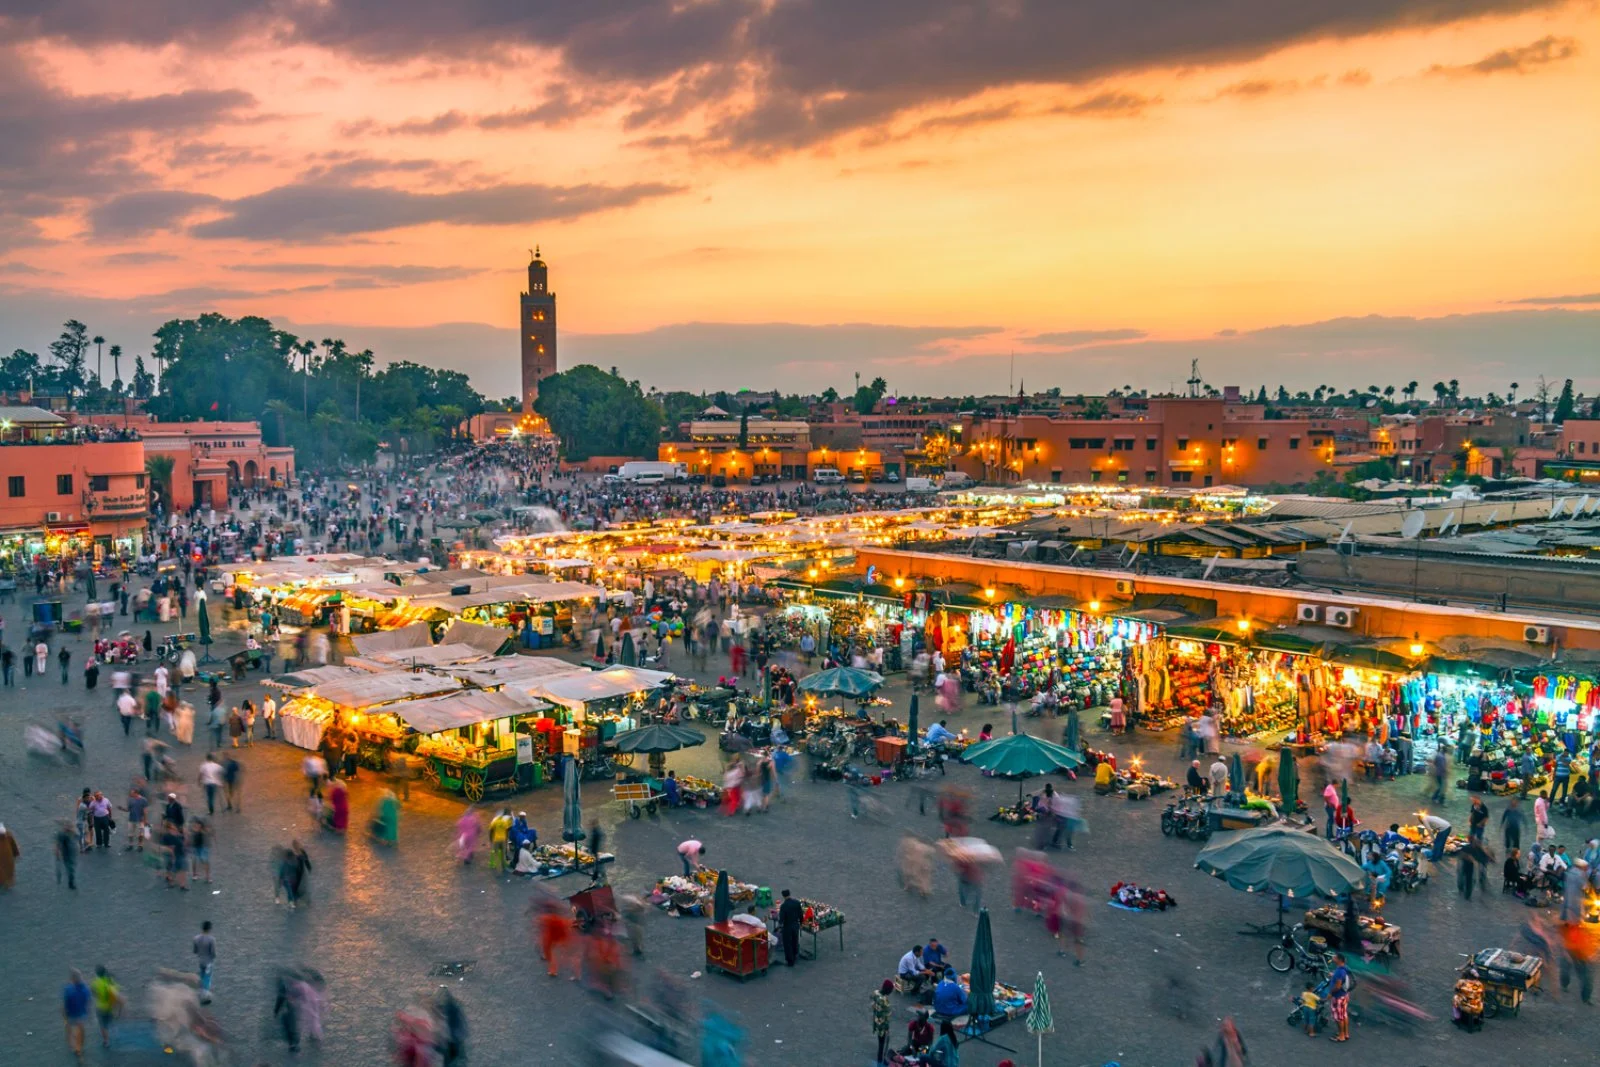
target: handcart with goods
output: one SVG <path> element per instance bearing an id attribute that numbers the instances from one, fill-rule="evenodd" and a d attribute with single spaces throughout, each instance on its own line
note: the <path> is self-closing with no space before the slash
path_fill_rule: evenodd
<path id="1" fill-rule="evenodd" d="M 659 787 L 659 783 L 649 778 L 639 781 L 620 783 L 613 787 L 615 800 L 623 806 L 630 818 L 638 819 L 644 812 L 654 817 L 664 802 L 665 794 Z"/>
<path id="2" fill-rule="evenodd" d="M 616 920 L 619 915 L 615 903 L 612 888 L 605 884 L 591 884 L 590 886 L 573 894 L 567 898 L 573 909 L 575 920 L 579 929 L 586 933 L 598 922 Z"/>
<path id="3" fill-rule="evenodd" d="M 463 754 L 459 756 L 436 754 L 427 757 L 423 763 L 422 776 L 430 783 L 461 794 L 471 802 L 481 801 L 484 796 L 499 792 L 512 792 L 522 787 L 517 776 L 518 762 L 516 753 L 512 751 L 487 754 Z"/>
<path id="4" fill-rule="evenodd" d="M 1483 987 L 1483 1016 L 1490 1017 L 1500 1014 L 1518 1015 L 1525 995 L 1529 993 L 1537 994 L 1541 990 L 1543 959 L 1501 948 L 1479 950 L 1461 969 L 1462 977 L 1479 981 Z"/>

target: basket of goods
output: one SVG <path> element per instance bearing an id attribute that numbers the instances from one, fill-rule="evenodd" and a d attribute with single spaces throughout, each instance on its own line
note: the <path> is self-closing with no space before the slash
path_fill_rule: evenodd
<path id="1" fill-rule="evenodd" d="M 1114 906 L 1127 910 L 1144 911 L 1163 911 L 1177 906 L 1177 902 L 1164 890 L 1143 887 L 1131 882 L 1118 882 L 1110 888 L 1110 903 Z"/>

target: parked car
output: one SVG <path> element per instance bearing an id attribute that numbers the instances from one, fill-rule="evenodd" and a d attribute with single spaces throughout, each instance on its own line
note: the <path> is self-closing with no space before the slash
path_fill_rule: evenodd
<path id="1" fill-rule="evenodd" d="M 898 471 L 890 470 L 885 473 L 885 479 L 888 483 L 897 484 L 901 481 Z"/>

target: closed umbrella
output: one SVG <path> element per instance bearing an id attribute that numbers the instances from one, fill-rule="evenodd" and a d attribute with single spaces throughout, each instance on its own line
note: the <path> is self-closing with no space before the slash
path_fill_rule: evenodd
<path id="1" fill-rule="evenodd" d="M 1045 981 L 1042 972 L 1037 972 L 1032 1008 L 1026 1018 L 1026 1028 L 1038 1038 L 1038 1059 L 1040 1067 L 1043 1067 L 1042 1048 L 1042 1038 L 1045 1033 L 1053 1032 L 1053 1021 Z"/>
<path id="2" fill-rule="evenodd" d="M 1079 714 L 1077 708 L 1071 708 L 1068 713 L 1067 723 L 1063 734 L 1063 747 L 1077 754 L 1081 754 L 1081 728 Z"/>
<path id="3" fill-rule="evenodd" d="M 585 838 L 582 822 L 580 787 L 581 768 L 573 757 L 566 757 L 564 766 L 562 787 L 563 791 L 563 840 L 573 844 L 573 866 L 577 867 L 577 843 Z"/>
<path id="4" fill-rule="evenodd" d="M 839 667 L 816 672 L 801 679 L 798 684 L 799 690 L 821 694 L 834 694 L 857 698 L 869 696 L 884 683 L 883 677 L 876 672 L 850 667 Z"/>
<path id="5" fill-rule="evenodd" d="M 713 907 L 713 918 L 715 923 L 724 923 L 730 920 L 732 912 L 732 908 L 728 876 L 726 870 L 719 870 L 714 892 Z"/>
<path id="6" fill-rule="evenodd" d="M 626 666 L 637 666 L 637 656 L 631 631 L 623 635 L 619 657 L 619 662 Z"/>
<path id="7" fill-rule="evenodd" d="M 595 657 L 596 661 L 603 662 L 605 657 L 605 640 L 602 632 L 597 638 L 595 650 Z"/>
<path id="8" fill-rule="evenodd" d="M 1230 802 L 1241 807 L 1245 801 L 1246 786 L 1243 771 L 1243 762 L 1240 754 L 1236 751 L 1231 755 L 1229 776 L 1230 790 Z"/>
<path id="9" fill-rule="evenodd" d="M 86 592 L 87 600 L 92 602 L 97 600 L 97 587 L 95 571 L 92 566 L 88 568 L 86 576 Z"/>
<path id="10" fill-rule="evenodd" d="M 1299 780 L 1298 769 L 1293 749 L 1286 746 L 1279 752 L 1278 780 L 1283 810 L 1286 816 L 1293 816 L 1297 808 Z"/>
<path id="11" fill-rule="evenodd" d="M 919 747 L 919 695 L 914 692 L 911 696 L 908 717 L 909 748 L 915 752 Z"/>
<path id="12" fill-rule="evenodd" d="M 656 753 L 672 751 L 703 744 L 706 738 L 699 731 L 685 727 L 662 724 L 653 724 L 619 734 L 614 739 L 613 744 L 619 752 L 646 753 Z"/>
<path id="13" fill-rule="evenodd" d="M 203 662 L 209 662 L 211 658 L 209 654 L 209 647 L 212 643 L 211 625 L 206 600 L 203 596 L 197 599 L 197 614 L 198 640 L 203 650 Z"/>
<path id="14" fill-rule="evenodd" d="M 975 1033 L 980 1033 L 987 1029 L 987 1021 L 995 1012 L 994 989 L 996 978 L 996 965 L 989 913 L 986 908 L 980 910 L 971 958 L 969 996 L 968 1000 L 969 1030 Z"/>

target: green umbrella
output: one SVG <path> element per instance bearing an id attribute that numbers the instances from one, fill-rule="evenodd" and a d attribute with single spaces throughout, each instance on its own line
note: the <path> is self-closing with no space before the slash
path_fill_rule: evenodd
<path id="1" fill-rule="evenodd" d="M 656 753 L 674 751 L 703 744 L 705 740 L 704 735 L 693 729 L 663 724 L 652 724 L 617 735 L 614 739 L 614 744 L 618 751 L 630 753 Z"/>
<path id="2" fill-rule="evenodd" d="M 637 666 L 637 654 L 631 632 L 623 634 L 618 660 L 623 666 Z"/>
<path id="3" fill-rule="evenodd" d="M 798 686 L 801 691 L 822 694 L 836 694 L 858 699 L 869 696 L 884 683 L 883 677 L 875 672 L 849 667 L 839 667 L 816 672 L 800 680 Z"/>
<path id="4" fill-rule="evenodd" d="M 86 581 L 86 597 L 88 601 L 94 601 L 98 599 L 97 594 L 97 586 L 94 568 L 92 566 L 87 570 Z"/>
<path id="5" fill-rule="evenodd" d="M 1241 755 L 1236 751 L 1231 756 L 1229 777 L 1230 799 L 1235 805 L 1242 806 L 1245 800 L 1246 786 Z"/>
<path id="6" fill-rule="evenodd" d="M 911 695 L 908 716 L 908 733 L 909 747 L 914 753 L 919 747 L 919 696 L 915 692 Z"/>
<path id="7" fill-rule="evenodd" d="M 969 973 L 969 995 L 968 1000 L 969 1032 L 980 1033 L 987 1029 L 988 1020 L 995 1012 L 994 987 L 996 980 L 996 965 L 990 919 L 988 909 L 980 909 Z"/>
<path id="8" fill-rule="evenodd" d="M 729 879 L 726 870 L 719 870 L 714 892 L 713 905 L 713 917 L 715 923 L 726 923 L 731 918 L 732 908 L 729 883 Z"/>
<path id="9" fill-rule="evenodd" d="M 1296 899 L 1319 895 L 1334 897 L 1364 885 L 1365 873 L 1354 860 L 1318 836 L 1278 825 L 1217 835 L 1198 855 L 1195 866 L 1225 880 L 1234 888 L 1250 892 L 1269 892 Z"/>
<path id="10" fill-rule="evenodd" d="M 1299 774 L 1293 749 L 1286 746 L 1279 751 L 1278 781 L 1282 802 L 1282 808 L 1286 816 L 1293 816 L 1298 803 Z"/>
<path id="11" fill-rule="evenodd" d="M 1061 746 L 1028 734 L 1014 734 L 1004 738 L 995 739 L 971 746 L 961 756 L 962 761 L 997 775 L 1022 779 L 1032 776 L 1046 774 L 1059 769 L 1072 770 L 1086 762 L 1082 756 Z M 1019 804 L 1021 800 L 1023 786 L 1019 780 Z"/>
<path id="12" fill-rule="evenodd" d="M 1040 1067 L 1043 1065 L 1042 1050 L 1042 1038 L 1045 1033 L 1053 1032 L 1053 1021 L 1044 977 L 1041 970 L 1037 974 L 1033 999 L 1033 1006 L 1025 1020 L 1028 1031 L 1035 1034 L 1038 1040 L 1038 1058 Z"/>
<path id="13" fill-rule="evenodd" d="M 203 649 L 205 662 L 210 662 L 209 647 L 212 643 L 211 625 L 205 597 L 199 597 L 197 605 L 198 640 Z"/>
<path id="14" fill-rule="evenodd" d="M 1081 756 L 1082 751 L 1081 740 L 1081 728 L 1079 714 L 1075 707 L 1069 710 L 1063 737 L 1063 747 Z"/>

